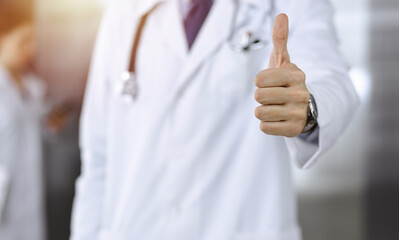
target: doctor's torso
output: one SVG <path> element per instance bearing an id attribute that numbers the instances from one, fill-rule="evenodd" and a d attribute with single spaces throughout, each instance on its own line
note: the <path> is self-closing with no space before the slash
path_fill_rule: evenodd
<path id="1" fill-rule="evenodd" d="M 265 3 L 263 9 L 246 2 L 237 7 L 232 1 L 220 0 L 215 2 L 192 48 L 188 51 L 177 0 L 161 3 L 149 16 L 143 31 L 137 54 L 137 67 L 138 97 L 134 103 L 126 103 L 118 92 L 118 83 L 121 73 L 128 67 L 135 28 L 140 16 L 133 14 L 135 7 L 128 5 L 114 5 L 114 10 L 105 21 L 104 35 L 99 39 L 113 48 L 103 54 L 107 56 L 104 109 L 107 165 L 102 235 L 104 239 L 131 239 L 137 237 L 143 240 L 162 239 L 199 239 L 213 240 L 248 239 L 284 239 L 297 240 L 301 237 L 296 222 L 295 199 L 292 189 L 289 155 L 283 138 L 265 135 L 259 129 L 259 122 L 254 115 L 254 110 L 257 105 L 253 96 L 255 90 L 254 79 L 257 72 L 267 67 L 271 46 L 247 52 L 237 52 L 231 46 L 232 40 L 249 31 L 259 35 L 266 41 L 270 41 L 272 18 L 271 8 Z"/>

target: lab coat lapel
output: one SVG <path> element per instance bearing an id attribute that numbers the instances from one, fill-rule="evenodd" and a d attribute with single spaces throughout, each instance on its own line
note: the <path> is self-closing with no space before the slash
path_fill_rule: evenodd
<path id="1" fill-rule="evenodd" d="M 156 41 L 161 41 L 165 42 L 167 46 L 171 48 L 178 57 L 185 57 L 187 54 L 187 45 L 184 32 L 183 23 L 178 3 L 178 0 L 141 0 L 139 1 L 133 2 L 131 6 L 133 10 L 136 21 L 137 23 L 141 17 L 156 6 L 156 5 L 160 4 L 163 9 L 155 15 L 158 22 L 158 29 L 161 33 L 162 37 L 160 39 L 156 39 Z"/>
<path id="2" fill-rule="evenodd" d="M 184 30 L 183 23 L 183 19 L 178 4 L 178 0 L 169 0 L 165 6 L 166 10 L 162 13 L 167 15 L 162 17 L 162 39 L 168 46 L 172 48 L 175 53 L 180 57 L 185 57 L 187 54 L 187 43 Z"/>
<path id="3" fill-rule="evenodd" d="M 182 72 L 178 81 L 178 88 L 180 88 L 189 80 L 191 76 L 211 54 L 215 52 L 218 47 L 229 39 L 232 27 L 233 27 L 234 3 L 230 0 L 215 0 L 214 5 L 211 9 L 208 16 L 199 32 L 190 52 L 189 53 L 187 61 L 183 68 Z"/>

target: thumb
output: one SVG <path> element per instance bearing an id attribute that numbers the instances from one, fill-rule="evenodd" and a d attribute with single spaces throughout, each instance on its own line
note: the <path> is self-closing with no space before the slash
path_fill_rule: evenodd
<path id="1" fill-rule="evenodd" d="M 276 18 L 274 23 L 272 35 L 273 45 L 274 47 L 271 54 L 270 58 L 269 67 L 272 68 L 276 68 L 283 67 L 285 64 L 290 63 L 290 60 L 287 48 L 287 44 L 289 32 L 289 27 L 288 16 L 285 14 L 279 14 Z"/>

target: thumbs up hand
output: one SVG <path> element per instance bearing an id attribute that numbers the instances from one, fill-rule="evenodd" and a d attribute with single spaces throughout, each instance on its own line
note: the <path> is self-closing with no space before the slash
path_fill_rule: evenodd
<path id="1" fill-rule="evenodd" d="M 261 121 L 260 128 L 264 133 L 272 135 L 291 137 L 295 137 L 302 133 L 307 121 L 308 103 L 310 94 L 306 87 L 305 83 L 306 75 L 296 65 L 291 63 L 287 47 L 287 43 L 289 30 L 288 23 L 288 18 L 286 14 L 279 14 L 276 18 L 273 29 L 273 42 L 274 48 L 271 54 L 270 59 L 269 68 L 259 72 L 255 79 L 255 84 L 258 88 L 255 93 L 255 100 L 262 105 L 255 109 L 255 116 Z"/>

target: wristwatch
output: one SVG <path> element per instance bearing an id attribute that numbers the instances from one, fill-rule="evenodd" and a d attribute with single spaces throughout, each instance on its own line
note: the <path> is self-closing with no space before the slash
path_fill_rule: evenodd
<path id="1" fill-rule="evenodd" d="M 311 132 L 317 125 L 318 112 L 316 103 L 314 98 L 312 94 L 311 93 L 308 102 L 308 109 L 307 118 L 307 122 L 304 128 L 303 133 Z"/>

